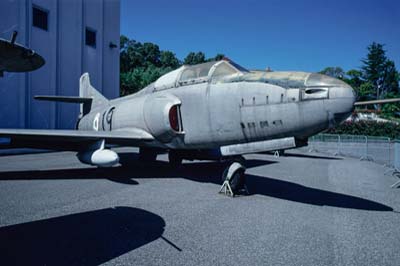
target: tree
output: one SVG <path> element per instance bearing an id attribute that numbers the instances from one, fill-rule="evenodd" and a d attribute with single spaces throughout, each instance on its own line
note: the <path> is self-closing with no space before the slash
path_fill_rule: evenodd
<path id="1" fill-rule="evenodd" d="M 370 82 L 364 82 L 358 87 L 353 87 L 356 91 L 358 96 L 358 100 L 362 101 L 365 100 L 372 100 L 376 99 L 375 90 L 375 89 L 374 85 Z"/>
<path id="2" fill-rule="evenodd" d="M 363 74 L 364 78 L 369 81 L 376 86 L 382 85 L 382 80 L 383 76 L 382 75 L 384 71 L 384 67 L 387 60 L 387 58 L 385 54 L 385 50 L 383 49 L 383 45 L 378 43 L 373 42 L 372 44 L 367 47 L 369 52 L 366 59 L 363 59 L 362 62 L 365 66 L 362 66 Z"/>
<path id="3" fill-rule="evenodd" d="M 122 35 L 120 37 L 120 71 L 123 72 L 127 71 L 129 68 L 129 61 L 127 51 L 128 44 L 129 40 L 126 36 Z"/>
<path id="4" fill-rule="evenodd" d="M 121 35 L 120 38 L 120 53 L 123 53 L 121 52 L 126 51 L 127 45 L 128 41 L 129 43 L 129 38 L 124 35 Z"/>
<path id="5" fill-rule="evenodd" d="M 175 54 L 170 51 L 161 51 L 160 60 L 161 66 L 164 67 L 170 67 L 174 69 L 178 68 L 181 64 L 179 60 L 176 58 Z"/>
<path id="6" fill-rule="evenodd" d="M 213 58 L 215 62 L 216 61 L 219 61 L 225 58 L 225 55 L 223 54 L 218 54 Z"/>
<path id="7" fill-rule="evenodd" d="M 120 72 L 128 72 L 129 70 L 139 66 L 143 66 L 144 60 L 144 59 L 143 55 L 141 51 L 142 49 L 142 44 L 133 40 L 128 39 L 126 36 L 122 35 L 120 38 Z"/>
<path id="8" fill-rule="evenodd" d="M 161 76 L 181 66 L 181 62 L 173 52 L 160 50 L 159 45 L 152 43 L 142 43 L 132 40 L 122 34 L 120 37 L 120 91 L 123 96 L 133 93 L 145 87 L 156 80 Z M 195 53 L 191 52 L 185 59 L 185 64 L 196 64 L 219 59 L 224 57 L 224 55 L 220 54 L 213 58 L 206 60 L 204 52 L 199 52 Z"/>
<path id="9" fill-rule="evenodd" d="M 346 74 L 344 80 L 351 86 L 354 88 L 356 88 L 360 87 L 363 82 L 364 82 L 362 78 L 362 72 L 358 70 L 353 69 L 346 72 Z"/>
<path id="10" fill-rule="evenodd" d="M 124 96 L 132 93 L 140 89 L 142 85 L 142 76 L 143 68 L 136 68 L 127 72 L 121 72 L 120 75 L 120 90 L 121 96 Z"/>
<path id="11" fill-rule="evenodd" d="M 156 80 L 162 75 L 179 67 L 180 63 L 175 54 L 169 51 L 161 51 L 158 45 L 151 43 L 141 43 L 122 35 L 120 38 L 120 87 L 121 95 L 127 95 L 135 92 L 145 87 Z"/>
<path id="12" fill-rule="evenodd" d="M 326 67 L 325 69 L 319 72 L 319 73 L 327 75 L 335 78 L 339 78 L 341 79 L 343 78 L 345 74 L 344 70 L 340 67 Z"/>
<path id="13" fill-rule="evenodd" d="M 151 43 L 144 43 L 141 49 L 141 53 L 142 55 L 146 66 L 154 65 L 155 66 L 160 66 L 160 57 L 161 53 L 158 45 Z"/>
<path id="14" fill-rule="evenodd" d="M 396 102 L 398 103 L 392 103 L 383 105 L 382 108 L 382 113 L 385 115 L 383 116 L 389 117 L 393 116 L 394 113 L 399 113 L 400 111 L 400 103 Z M 385 98 L 398 98 L 399 96 L 399 95 L 392 92 L 389 92 L 386 96 Z"/>
<path id="15" fill-rule="evenodd" d="M 384 82 L 383 87 L 387 88 L 387 92 L 390 93 L 400 93 L 399 84 L 399 72 L 397 72 L 394 61 L 388 59 L 385 65 L 384 80 Z"/>
<path id="16" fill-rule="evenodd" d="M 206 61 L 210 62 L 208 61 L 219 61 L 225 58 L 225 55 L 223 54 L 218 54 L 214 57 L 212 57 L 206 60 Z"/>
<path id="17" fill-rule="evenodd" d="M 185 58 L 183 64 L 188 65 L 193 65 L 202 63 L 206 62 L 205 55 L 203 52 L 199 52 L 195 53 L 194 52 L 190 52 Z"/>
<path id="18" fill-rule="evenodd" d="M 389 60 L 386 56 L 386 52 L 383 44 L 373 42 L 368 48 L 368 53 L 367 58 L 362 60 L 364 65 L 362 66 L 363 78 L 374 86 L 376 93 L 376 99 L 384 98 L 387 93 L 391 92 L 398 93 L 399 91 L 399 76 L 396 69 L 393 61 Z"/>

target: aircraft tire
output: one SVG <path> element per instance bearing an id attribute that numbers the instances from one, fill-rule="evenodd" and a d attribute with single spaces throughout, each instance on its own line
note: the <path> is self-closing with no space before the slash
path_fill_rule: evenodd
<path id="1" fill-rule="evenodd" d="M 229 181 L 230 186 L 234 194 L 238 194 L 245 186 L 245 169 L 241 168 L 235 171 Z M 230 168 L 231 164 L 229 164 L 226 168 L 222 176 L 222 182 L 226 181 L 228 178 L 228 169 Z M 233 163 L 237 162 L 241 163 L 243 161 L 241 160 L 233 160 Z"/>
<path id="2" fill-rule="evenodd" d="M 233 175 L 229 182 L 232 190 L 234 194 L 237 194 L 240 190 L 244 188 L 245 182 L 245 178 L 244 171 L 242 170 L 237 170 Z"/>

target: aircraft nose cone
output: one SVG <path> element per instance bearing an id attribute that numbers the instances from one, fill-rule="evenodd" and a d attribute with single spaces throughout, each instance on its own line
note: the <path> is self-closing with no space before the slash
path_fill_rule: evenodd
<path id="1" fill-rule="evenodd" d="M 335 87 L 329 88 L 329 98 L 333 100 L 330 101 L 329 108 L 334 116 L 334 124 L 338 124 L 345 120 L 350 116 L 354 109 L 354 103 L 356 99 L 356 95 L 352 87 L 346 84 L 346 86 Z"/>
<path id="2" fill-rule="evenodd" d="M 329 113 L 333 123 L 338 124 L 347 118 L 353 112 L 354 108 L 354 103 L 356 99 L 356 95 L 352 87 L 343 81 L 339 79 L 324 75 L 315 73 L 310 75 L 306 81 L 306 86 L 311 87 L 325 87 L 329 89 L 329 100 L 325 102 L 325 108 Z"/>
<path id="3" fill-rule="evenodd" d="M 329 90 L 329 98 L 334 99 L 347 99 L 351 101 L 352 105 L 354 104 L 356 98 L 356 94 L 352 87 L 346 84 L 344 85 L 346 86 L 339 86 L 331 87 Z"/>

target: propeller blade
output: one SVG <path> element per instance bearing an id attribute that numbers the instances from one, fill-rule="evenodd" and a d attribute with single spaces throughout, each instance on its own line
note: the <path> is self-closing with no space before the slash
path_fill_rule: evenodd
<path id="1" fill-rule="evenodd" d="M 373 104 L 383 104 L 387 103 L 400 102 L 400 98 L 392 98 L 390 99 L 383 99 L 379 100 L 363 101 L 356 102 L 355 101 L 354 106 L 368 105 Z"/>

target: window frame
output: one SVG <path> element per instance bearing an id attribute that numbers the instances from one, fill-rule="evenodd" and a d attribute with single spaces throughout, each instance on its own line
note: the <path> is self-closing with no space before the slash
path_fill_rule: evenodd
<path id="1" fill-rule="evenodd" d="M 86 25 L 85 30 L 85 45 L 93 48 L 96 49 L 97 45 L 97 30 L 93 29 L 94 28 L 88 27 Z M 94 45 L 90 44 L 88 44 L 88 32 L 93 33 L 94 35 Z"/>
<path id="2" fill-rule="evenodd" d="M 32 14 L 32 27 L 34 27 L 40 29 L 44 31 L 49 31 L 49 15 L 50 11 L 42 7 L 35 4 L 32 4 L 32 10 L 31 8 Z M 46 23 L 45 28 L 42 27 L 38 25 L 35 25 L 34 20 L 35 22 L 35 16 L 34 11 L 35 9 L 45 14 L 46 16 Z"/>

